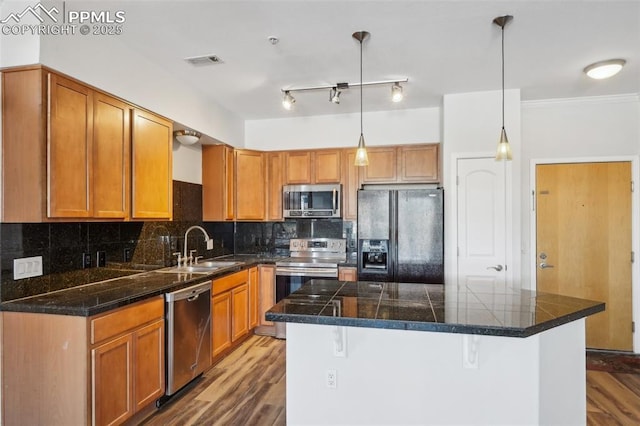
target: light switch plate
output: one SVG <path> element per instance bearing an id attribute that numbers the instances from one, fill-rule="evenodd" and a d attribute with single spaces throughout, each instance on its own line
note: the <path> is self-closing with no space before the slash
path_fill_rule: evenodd
<path id="1" fill-rule="evenodd" d="M 43 274 L 42 255 L 33 257 L 14 259 L 13 264 L 14 276 L 14 280 L 22 279 L 44 275 Z"/>
<path id="2" fill-rule="evenodd" d="M 206 241 L 207 249 L 207 250 L 211 250 L 213 249 L 214 241 L 213 239 L 210 239 Z"/>

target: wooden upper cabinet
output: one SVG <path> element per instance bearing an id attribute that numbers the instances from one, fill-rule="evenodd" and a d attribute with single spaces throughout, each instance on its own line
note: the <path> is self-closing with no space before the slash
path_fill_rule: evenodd
<path id="1" fill-rule="evenodd" d="M 398 148 L 399 164 L 400 175 L 398 181 L 405 182 L 437 183 L 440 179 L 439 172 L 439 144 L 430 144 L 428 145 L 406 145 Z"/>
<path id="2" fill-rule="evenodd" d="M 1 218 L 5 222 L 40 222 L 70 220 L 127 220 L 131 218 L 171 219 L 172 210 L 171 200 L 172 190 L 172 126 L 169 121 L 150 113 L 140 110 L 124 101 L 42 66 L 37 65 L 6 70 L 2 71 L 2 136 L 3 209 Z M 132 178 L 132 164 L 136 174 Z"/>
<path id="3" fill-rule="evenodd" d="M 343 157 L 342 178 L 341 180 L 342 184 L 343 202 L 342 209 L 344 219 L 350 219 L 357 220 L 357 191 L 360 187 L 359 172 L 360 167 L 354 165 L 356 150 L 354 149 L 347 149 L 342 152 Z"/>
<path id="4" fill-rule="evenodd" d="M 375 147 L 367 149 L 369 165 L 361 168 L 361 183 L 391 183 L 396 182 L 397 174 L 397 162 L 396 147 Z"/>
<path id="5" fill-rule="evenodd" d="M 284 164 L 285 152 L 266 152 L 267 172 L 267 220 L 283 220 L 282 201 L 282 187 L 284 183 Z"/>
<path id="6" fill-rule="evenodd" d="M 235 154 L 236 166 L 236 189 L 235 193 L 236 201 L 236 219 L 241 220 L 264 220 L 266 217 L 266 202 L 265 185 L 266 175 L 265 168 L 264 153 L 256 151 L 244 150 L 236 150 Z"/>
<path id="7" fill-rule="evenodd" d="M 286 167 L 285 184 L 305 184 L 312 183 L 312 170 L 313 166 L 312 161 L 312 151 L 291 151 L 285 153 L 285 163 Z"/>
<path id="8" fill-rule="evenodd" d="M 235 216 L 234 187 L 234 150 L 228 146 L 222 145 L 203 145 L 202 149 L 203 199 L 203 220 L 208 221 L 222 221 L 233 220 Z"/>
<path id="9" fill-rule="evenodd" d="M 378 183 L 382 184 L 391 183 L 438 183 L 440 179 L 439 156 L 439 144 L 424 144 L 422 145 L 404 145 L 392 147 L 374 147 L 368 149 L 369 165 L 361 168 L 361 183 Z"/>
<path id="10" fill-rule="evenodd" d="M 320 150 L 314 151 L 314 183 L 339 183 L 341 180 L 341 150 L 335 149 L 337 150 Z"/>
<path id="11" fill-rule="evenodd" d="M 127 104 L 104 94 L 95 93 L 93 111 L 93 160 L 91 168 L 93 172 L 92 195 L 93 193 L 92 216 L 100 218 L 129 218 L 130 170 L 130 125 L 131 107 Z"/>
<path id="12" fill-rule="evenodd" d="M 90 218 L 93 191 L 91 189 L 91 168 L 93 129 L 93 91 L 87 87 L 54 74 L 49 74 L 49 135 L 47 151 L 48 155 L 48 218 Z"/>
<path id="13" fill-rule="evenodd" d="M 171 219 L 173 210 L 172 197 L 172 123 L 167 120 L 156 115 L 136 108 L 133 113 L 132 152 L 132 219 Z"/>
<path id="14" fill-rule="evenodd" d="M 285 184 L 308 184 L 339 183 L 341 176 L 341 150 L 337 149 L 329 150 L 291 151 L 285 153 L 286 174 L 285 179 Z"/>

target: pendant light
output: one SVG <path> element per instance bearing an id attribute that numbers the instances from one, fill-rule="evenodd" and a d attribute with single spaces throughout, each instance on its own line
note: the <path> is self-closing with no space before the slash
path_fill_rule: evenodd
<path id="1" fill-rule="evenodd" d="M 362 93 L 363 71 L 363 63 L 362 59 L 363 43 L 366 38 L 371 34 L 366 31 L 359 31 L 352 34 L 352 37 L 359 41 L 360 45 L 360 128 L 361 132 L 360 135 L 354 163 L 355 166 L 368 166 L 369 163 L 363 133 L 363 97 Z"/>
<path id="2" fill-rule="evenodd" d="M 508 15 L 497 17 L 492 22 L 500 27 L 501 27 L 502 37 L 501 63 L 502 75 L 502 128 L 496 154 L 496 160 L 512 160 L 512 154 L 511 149 L 504 126 L 505 97 L 504 70 L 504 29 L 508 22 L 512 20 L 514 16 Z"/>

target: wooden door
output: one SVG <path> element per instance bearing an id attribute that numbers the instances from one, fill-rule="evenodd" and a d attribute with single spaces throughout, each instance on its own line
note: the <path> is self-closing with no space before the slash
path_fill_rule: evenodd
<path id="1" fill-rule="evenodd" d="M 133 402 L 135 411 L 142 409 L 152 403 L 163 395 L 165 390 L 164 338 L 164 320 L 162 319 L 136 331 L 133 336 L 134 342 L 134 362 L 132 367 L 134 376 L 134 400 Z"/>
<path id="2" fill-rule="evenodd" d="M 173 175 L 172 164 L 172 122 L 142 110 L 135 109 L 133 119 L 132 150 L 132 219 L 172 219 L 172 179 Z"/>
<path id="3" fill-rule="evenodd" d="M 219 294 L 212 297 L 212 356 L 214 357 L 231 346 L 231 314 L 232 310 L 231 299 L 231 292 L 227 291 Z"/>
<path id="4" fill-rule="evenodd" d="M 496 161 L 492 158 L 471 158 L 457 160 L 457 229 L 458 233 L 457 242 L 458 253 L 457 262 L 458 285 L 472 285 L 478 283 L 491 283 L 495 285 L 505 285 L 508 277 L 508 265 L 506 265 L 506 248 L 508 244 L 506 237 L 506 206 L 505 163 Z"/>
<path id="5" fill-rule="evenodd" d="M 357 220 L 357 192 L 360 185 L 359 178 L 359 171 L 360 167 L 354 165 L 356 151 L 355 149 L 343 150 L 343 160 L 342 183 L 343 201 L 342 210 L 344 219 Z"/>
<path id="6" fill-rule="evenodd" d="M 235 341 L 246 334 L 249 329 L 249 295 L 247 282 L 231 290 L 232 296 L 232 341 Z"/>
<path id="7" fill-rule="evenodd" d="M 285 179 L 287 184 L 307 184 L 312 183 L 312 151 L 292 151 L 285 153 L 285 158 L 286 172 Z"/>
<path id="8" fill-rule="evenodd" d="M 266 177 L 264 159 L 264 154 L 258 151 L 236 150 L 236 189 L 235 193 L 236 201 L 236 220 L 265 220 L 266 214 L 266 199 L 265 188 L 266 184 L 265 179 Z"/>
<path id="9" fill-rule="evenodd" d="M 281 152 L 266 153 L 267 163 L 267 200 L 267 220 L 272 221 L 277 221 L 282 220 L 283 216 L 282 205 L 282 187 L 284 183 L 284 153 Z"/>
<path id="10" fill-rule="evenodd" d="M 96 348 L 91 351 L 92 363 L 92 398 L 91 402 L 93 422 L 94 425 L 106 425 L 119 424 L 131 416 L 135 410 L 132 404 L 133 383 L 131 371 L 133 351 L 133 339 L 131 333 L 110 341 Z"/>
<path id="11" fill-rule="evenodd" d="M 606 311 L 587 318 L 586 323 L 587 332 L 586 345 L 593 348 L 632 351 L 631 234 L 631 162 L 613 162 L 606 163 L 545 164 L 536 166 L 536 235 L 537 290 L 606 302 Z"/>
<path id="12" fill-rule="evenodd" d="M 255 328 L 258 324 L 258 288 L 259 282 L 258 271 L 258 267 L 252 267 L 249 271 L 248 293 L 249 301 L 249 328 L 251 329 Z"/>
<path id="13" fill-rule="evenodd" d="M 273 322 L 265 320 L 265 314 L 271 307 L 275 305 L 275 266 L 259 266 L 259 324 L 266 326 L 274 326 Z"/>
<path id="14" fill-rule="evenodd" d="M 392 183 L 397 181 L 397 164 L 396 147 L 377 147 L 375 148 L 369 148 L 368 150 L 369 165 L 361 168 L 361 183 Z"/>
<path id="15" fill-rule="evenodd" d="M 92 158 L 93 98 L 93 91 L 87 87 L 54 74 L 49 74 L 49 130 L 47 162 L 48 168 L 48 218 L 85 218 L 91 216 L 91 169 L 89 159 Z"/>
<path id="16" fill-rule="evenodd" d="M 400 163 L 399 167 L 400 173 L 398 181 L 410 183 L 413 182 L 427 183 L 432 182 L 436 183 L 439 182 L 439 144 L 429 144 L 431 145 L 401 146 L 398 150 L 398 154 Z"/>
<path id="17" fill-rule="evenodd" d="M 123 219 L 129 217 L 129 199 L 130 177 L 129 165 L 130 161 L 130 115 L 131 109 L 129 105 L 109 96 L 96 92 L 94 96 L 93 115 L 93 154 L 92 158 L 93 180 L 91 187 L 93 195 L 92 216 L 99 218 L 116 218 Z"/>
<path id="18" fill-rule="evenodd" d="M 341 171 L 341 150 L 318 150 L 314 152 L 314 183 L 320 184 L 323 183 L 340 183 Z"/>

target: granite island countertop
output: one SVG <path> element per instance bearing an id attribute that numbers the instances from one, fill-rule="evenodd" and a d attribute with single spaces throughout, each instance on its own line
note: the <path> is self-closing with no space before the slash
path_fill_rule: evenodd
<path id="1" fill-rule="evenodd" d="M 0 311 L 6 311 L 53 314 L 80 316 L 91 316 L 162 294 L 207 281 L 260 264 L 274 264 L 278 257 L 254 255 L 230 255 L 219 258 L 211 259 L 218 261 L 229 261 L 240 262 L 236 265 L 222 268 L 206 273 L 162 272 L 172 268 L 164 268 L 106 280 L 56 291 L 13 300 L 0 303 Z"/>
<path id="2" fill-rule="evenodd" d="M 482 284 L 466 287 L 446 286 L 438 284 L 383 283 L 369 282 L 346 282 L 335 280 L 315 279 L 279 302 L 266 313 L 267 321 L 376 328 L 488 335 L 510 337 L 527 337 L 605 310 L 605 303 L 552 294 L 509 288 L 496 288 Z"/>

